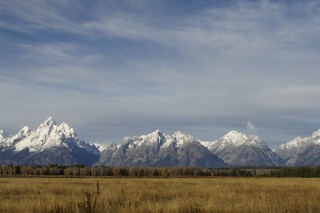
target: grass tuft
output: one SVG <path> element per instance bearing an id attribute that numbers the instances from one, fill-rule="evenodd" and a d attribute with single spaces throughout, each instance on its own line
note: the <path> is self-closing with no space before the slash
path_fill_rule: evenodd
<path id="1" fill-rule="evenodd" d="M 11 213 L 41 213 L 45 212 L 54 213 L 108 213 L 147 212 L 158 213 L 162 212 L 183 213 L 232 212 L 268 212 L 272 213 L 289 212 L 319 212 L 320 188 L 320 179 L 292 178 L 98 178 L 2 178 L 0 182 L 0 212 Z"/>

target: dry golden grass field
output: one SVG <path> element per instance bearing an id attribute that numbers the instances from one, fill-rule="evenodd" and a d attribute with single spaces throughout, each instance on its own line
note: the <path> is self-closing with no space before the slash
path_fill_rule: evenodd
<path id="1" fill-rule="evenodd" d="M 320 212 L 320 179 L 286 178 L 0 178 L 0 212 L 12 213 L 25 212 L 31 213 L 50 212 L 54 213 L 67 212 L 86 212 L 90 213 L 101 212 L 121 212 L 125 213 L 134 212 L 171 212 L 175 213 L 202 212 L 268 212 L 272 213 L 281 212 Z"/>

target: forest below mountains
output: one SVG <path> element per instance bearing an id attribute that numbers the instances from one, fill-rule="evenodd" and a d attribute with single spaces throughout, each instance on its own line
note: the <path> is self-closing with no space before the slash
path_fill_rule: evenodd
<path id="1" fill-rule="evenodd" d="M 261 168 L 209 168 L 187 167 L 106 167 L 102 166 L 96 167 L 86 167 L 82 165 L 68 166 L 49 165 L 47 166 L 23 166 L 14 165 L 10 166 L 0 166 L 0 176 L 10 176 L 14 177 L 17 176 L 21 177 L 44 176 L 78 177 L 301 177 L 305 178 L 320 177 L 320 167 L 305 167 Z"/>

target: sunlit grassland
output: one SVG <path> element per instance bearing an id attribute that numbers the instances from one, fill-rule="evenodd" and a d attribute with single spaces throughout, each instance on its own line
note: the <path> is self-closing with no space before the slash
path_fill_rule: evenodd
<path id="1" fill-rule="evenodd" d="M 107 212 L 179 212 L 183 213 L 194 212 L 314 212 L 320 212 L 320 179 L 288 178 L 0 178 L 0 212 Z"/>

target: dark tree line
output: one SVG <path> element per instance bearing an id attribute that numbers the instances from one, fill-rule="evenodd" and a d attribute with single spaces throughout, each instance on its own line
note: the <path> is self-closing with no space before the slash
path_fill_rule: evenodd
<path id="1" fill-rule="evenodd" d="M 55 176 L 78 177 L 195 177 L 199 176 L 234 177 L 309 177 L 320 177 L 320 167 L 303 167 L 269 168 L 208 168 L 186 167 L 106 167 L 102 166 L 92 167 L 86 167 L 82 165 L 66 166 L 51 165 L 45 166 L 25 166 L 13 165 L 11 166 L 0 166 L 0 175 L 5 176 Z"/>

